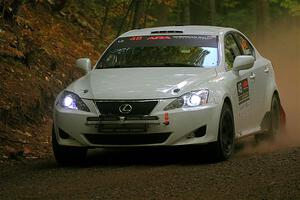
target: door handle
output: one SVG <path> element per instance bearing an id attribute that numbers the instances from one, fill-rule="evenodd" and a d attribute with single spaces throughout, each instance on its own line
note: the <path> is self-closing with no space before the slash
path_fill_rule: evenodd
<path id="1" fill-rule="evenodd" d="M 264 71 L 265 73 L 269 73 L 269 68 L 267 66 Z"/>
<path id="2" fill-rule="evenodd" d="M 250 79 L 255 79 L 256 76 L 255 73 L 253 73 L 250 75 Z"/>

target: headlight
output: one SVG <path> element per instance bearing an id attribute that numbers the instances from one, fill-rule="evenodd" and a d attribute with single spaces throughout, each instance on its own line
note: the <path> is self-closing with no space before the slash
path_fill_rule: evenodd
<path id="1" fill-rule="evenodd" d="M 89 108 L 86 105 L 81 99 L 79 96 L 74 93 L 66 91 L 65 90 L 59 100 L 59 105 L 65 108 L 76 110 L 80 110 L 88 112 L 90 112 Z"/>
<path id="2" fill-rule="evenodd" d="M 206 104 L 208 102 L 209 90 L 205 89 L 202 90 L 189 92 L 190 93 L 185 94 L 178 98 L 173 101 L 164 108 L 165 111 L 183 107 L 183 108 L 194 107 L 195 107 Z"/>

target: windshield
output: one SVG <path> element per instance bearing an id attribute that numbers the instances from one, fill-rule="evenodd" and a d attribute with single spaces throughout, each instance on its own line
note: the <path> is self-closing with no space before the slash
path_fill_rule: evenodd
<path id="1" fill-rule="evenodd" d="M 216 67 L 218 64 L 218 36 L 196 35 L 183 35 L 161 36 L 154 35 L 156 36 L 140 36 L 120 38 L 113 43 L 105 53 L 97 64 L 96 68 L 119 68 L 142 67 L 203 67 L 207 68 Z"/>

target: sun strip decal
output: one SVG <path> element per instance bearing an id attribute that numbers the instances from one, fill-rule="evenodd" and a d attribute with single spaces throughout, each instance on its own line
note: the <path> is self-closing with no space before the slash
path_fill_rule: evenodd
<path id="1" fill-rule="evenodd" d="M 218 46 L 218 36 L 210 35 L 142 35 L 144 36 L 140 36 L 124 37 L 118 38 L 116 42 L 112 44 L 110 48 L 115 49 L 126 48 L 131 47 L 135 47 L 166 46 L 194 46 L 213 47 L 217 48 Z"/>
<path id="2" fill-rule="evenodd" d="M 240 81 L 237 84 L 237 89 L 239 104 L 240 105 L 248 101 L 249 99 L 249 88 L 248 79 L 244 79 Z"/>

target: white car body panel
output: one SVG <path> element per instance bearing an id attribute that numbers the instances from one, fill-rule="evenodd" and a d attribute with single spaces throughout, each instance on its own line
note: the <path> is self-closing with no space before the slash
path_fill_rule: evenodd
<path id="1" fill-rule="evenodd" d="M 120 147 L 143 146 L 162 146 L 179 145 L 204 144 L 216 141 L 218 136 L 218 128 L 220 115 L 225 99 L 229 99 L 231 103 L 234 119 L 236 138 L 262 131 L 261 123 L 265 115 L 270 109 L 270 105 L 272 97 L 277 88 L 274 78 L 274 72 L 271 63 L 260 55 L 258 51 L 254 48 L 256 59 L 254 66 L 247 70 L 242 70 L 237 74 L 227 70 L 224 53 L 224 36 L 229 32 L 234 31 L 240 33 L 239 31 L 230 28 L 197 26 L 175 26 L 173 27 L 161 27 L 129 31 L 119 37 L 151 35 L 151 31 L 155 31 L 174 30 L 183 31 L 185 35 L 215 35 L 219 37 L 219 63 L 218 67 L 209 69 L 199 68 L 169 67 L 163 68 L 142 68 L 94 69 L 86 75 L 68 86 L 66 90 L 74 93 L 81 97 L 84 102 L 90 110 L 90 112 L 66 109 L 58 105 L 61 94 L 57 97 L 54 107 L 54 128 L 57 138 L 59 144 L 69 146 L 98 147 Z M 104 101 L 141 100 L 158 100 L 158 103 L 149 115 L 153 116 L 157 116 L 158 120 L 144 122 L 147 123 L 153 123 L 148 130 L 147 133 L 151 134 L 169 132 L 171 133 L 167 140 L 161 143 L 153 144 L 116 145 L 91 144 L 84 136 L 84 134 L 99 134 L 97 124 L 88 125 L 87 121 L 87 117 L 97 117 L 101 114 L 97 108 L 95 102 Z M 186 93 L 201 89 L 207 89 L 210 91 L 209 96 L 209 100 L 207 104 L 194 108 L 180 108 L 167 111 L 170 123 L 169 125 L 164 125 L 165 113 L 164 108 L 176 98 Z M 240 105 L 237 94 L 237 83 L 244 79 L 248 80 L 250 97 L 248 101 Z M 193 137 L 193 132 L 202 126 L 206 126 L 206 134 L 202 137 Z M 59 128 L 68 133 L 71 137 L 65 140 L 59 136 Z M 126 121 L 112 122 L 120 124 L 130 123 Z M 181 90 L 177 93 L 172 92 L 177 88 Z M 255 74 L 255 78 L 249 78 Z M 142 121 L 134 123 L 141 123 Z"/>

